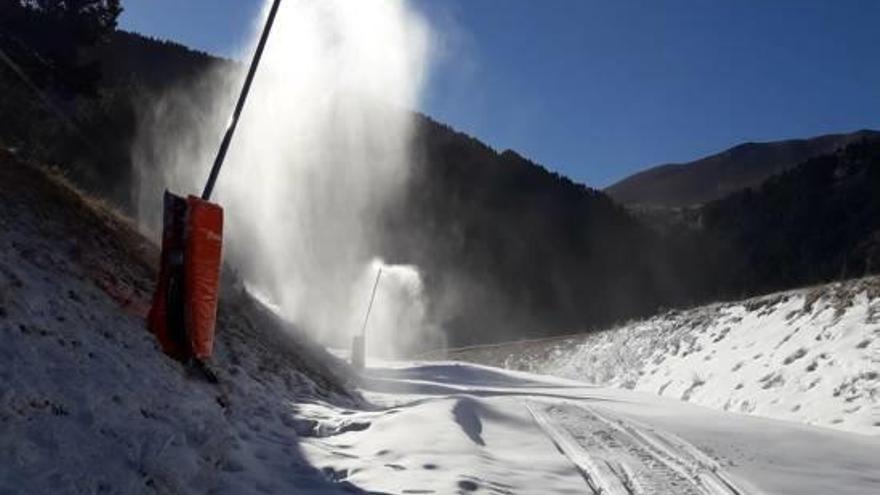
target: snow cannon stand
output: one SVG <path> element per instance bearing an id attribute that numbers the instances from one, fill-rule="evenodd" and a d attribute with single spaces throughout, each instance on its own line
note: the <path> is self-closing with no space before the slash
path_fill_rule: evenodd
<path id="1" fill-rule="evenodd" d="M 218 299 L 221 265 L 223 218 L 223 208 L 209 200 L 236 128 L 281 0 L 273 0 L 264 28 L 258 43 L 230 122 L 223 137 L 201 197 L 191 196 L 184 198 L 166 191 L 164 197 L 164 219 L 159 278 L 148 317 L 148 328 L 157 338 L 163 351 L 168 355 L 189 365 L 191 370 L 200 373 L 208 382 L 217 383 L 217 378 L 205 362 L 212 356 Z"/>
<path id="2" fill-rule="evenodd" d="M 201 367 L 212 356 L 217 311 L 222 249 L 223 209 L 218 205 L 194 196 L 182 197 L 166 191 L 164 195 L 163 230 L 159 276 L 148 318 L 148 327 L 158 340 L 162 349 L 168 356 L 185 363 L 193 363 Z"/>
<path id="3" fill-rule="evenodd" d="M 353 368 L 359 371 L 365 369 L 365 360 L 364 337 L 360 335 L 353 336 L 352 344 L 350 362 Z"/>

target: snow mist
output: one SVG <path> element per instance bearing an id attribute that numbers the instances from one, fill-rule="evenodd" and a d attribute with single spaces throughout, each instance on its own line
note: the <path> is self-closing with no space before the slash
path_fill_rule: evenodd
<path id="1" fill-rule="evenodd" d="M 359 331 L 379 261 L 376 251 L 383 213 L 397 206 L 408 177 L 413 116 L 427 68 L 429 31 L 425 22 L 402 1 L 376 0 L 283 0 L 256 77 L 212 199 L 225 207 L 226 215 L 225 261 L 233 265 L 246 282 L 290 319 L 327 344 L 347 347 L 353 334 Z M 158 231 L 162 188 L 179 193 L 200 194 L 243 79 L 245 68 L 229 66 L 170 91 L 144 111 L 134 156 L 139 174 L 137 193 L 141 221 L 149 230 Z M 372 354 L 393 355 L 412 351 L 417 344 L 432 340 L 440 333 L 426 325 L 421 281 L 416 267 L 385 267 L 369 325 L 368 348 Z M 268 2 L 262 17 L 254 23 L 252 45 L 242 52 L 240 59 L 249 60 L 268 10 Z"/>

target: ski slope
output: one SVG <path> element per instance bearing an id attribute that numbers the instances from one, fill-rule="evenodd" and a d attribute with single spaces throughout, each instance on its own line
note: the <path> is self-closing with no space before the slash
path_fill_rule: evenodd
<path id="1" fill-rule="evenodd" d="M 578 382 L 455 362 L 383 363 L 364 372 L 361 389 L 377 410 L 344 413 L 321 405 L 301 405 L 299 412 L 312 420 L 313 437 L 303 441 L 303 450 L 312 463 L 338 478 L 364 489 L 384 493 L 455 493 L 752 494 L 865 494 L 880 491 L 880 442 L 878 438 L 718 411 L 639 392 L 591 386 Z"/>

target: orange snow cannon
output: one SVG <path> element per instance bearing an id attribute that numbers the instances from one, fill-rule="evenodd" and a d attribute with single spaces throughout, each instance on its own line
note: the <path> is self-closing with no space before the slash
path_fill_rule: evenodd
<path id="1" fill-rule="evenodd" d="M 174 359 L 185 362 L 193 358 L 203 361 L 212 355 L 218 299 L 222 251 L 223 210 L 220 206 L 193 196 L 185 199 L 166 191 L 164 199 L 164 217 L 159 279 L 148 318 L 149 329 L 157 338 L 163 351 Z"/>
<path id="2" fill-rule="evenodd" d="M 217 378 L 205 361 L 212 356 L 218 300 L 221 266 L 223 219 L 223 208 L 209 201 L 239 120 L 281 1 L 273 0 L 267 20 L 257 46 L 231 119 L 222 140 L 201 196 L 189 196 L 185 199 L 166 191 L 164 196 L 163 231 L 159 276 L 147 322 L 149 330 L 156 336 L 164 352 L 174 358 L 188 364 L 210 382 L 217 383 Z"/>

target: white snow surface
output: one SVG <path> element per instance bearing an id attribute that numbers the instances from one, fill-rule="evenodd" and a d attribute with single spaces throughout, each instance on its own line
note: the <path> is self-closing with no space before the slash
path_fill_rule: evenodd
<path id="1" fill-rule="evenodd" d="M 300 413 L 318 420 L 315 430 L 341 432 L 304 442 L 304 452 L 313 463 L 364 489 L 390 493 L 479 493 L 730 494 L 778 494 L 876 493 L 880 488 L 880 438 L 725 412 L 629 390 L 596 387 L 579 382 L 456 362 L 426 362 L 422 363 L 382 363 L 364 372 L 363 392 L 380 410 L 341 416 L 331 408 L 315 405 L 300 408 Z"/>
<path id="2" fill-rule="evenodd" d="M 872 277 L 727 303 L 719 303 L 682 311 L 674 311 L 598 333 L 562 338 L 460 349 L 447 353 L 452 358 L 581 380 L 590 383 L 647 392 L 718 409 L 799 422 L 870 435 L 880 435 L 880 279 Z"/>

